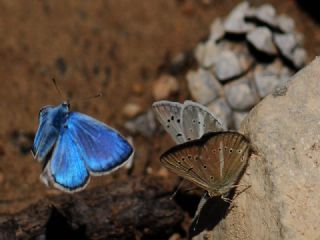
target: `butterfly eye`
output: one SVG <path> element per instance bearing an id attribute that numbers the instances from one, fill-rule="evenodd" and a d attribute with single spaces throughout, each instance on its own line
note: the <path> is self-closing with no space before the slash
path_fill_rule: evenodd
<path id="1" fill-rule="evenodd" d="M 230 147 L 229 152 L 232 153 L 233 151 L 232 147 L 231 149 Z"/>
<path id="2" fill-rule="evenodd" d="M 212 176 L 210 176 L 210 179 L 213 180 L 215 178 Z"/>
<path id="3" fill-rule="evenodd" d="M 183 161 L 186 159 L 183 157 L 180 159 Z"/>
<path id="4" fill-rule="evenodd" d="M 47 113 L 47 108 L 48 110 L 49 106 L 44 106 L 46 107 L 42 107 L 39 111 L 38 116 L 39 119 L 40 117 L 41 116 Z"/>
<path id="5" fill-rule="evenodd" d="M 181 161 L 178 161 L 178 164 L 181 164 Z"/>
<path id="6" fill-rule="evenodd" d="M 180 123 L 180 119 L 177 119 L 177 123 Z"/>
<path id="7" fill-rule="evenodd" d="M 241 150 L 238 150 L 238 153 L 241 153 Z"/>
<path id="8" fill-rule="evenodd" d="M 217 150 L 221 151 L 223 149 L 220 148 Z"/>
<path id="9" fill-rule="evenodd" d="M 224 151 L 227 151 L 227 147 L 223 148 L 226 150 Z"/>
<path id="10" fill-rule="evenodd" d="M 168 119 L 167 122 L 170 123 L 170 121 L 172 120 Z"/>
<path id="11" fill-rule="evenodd" d="M 205 169 L 208 167 L 205 165 L 202 167 Z"/>

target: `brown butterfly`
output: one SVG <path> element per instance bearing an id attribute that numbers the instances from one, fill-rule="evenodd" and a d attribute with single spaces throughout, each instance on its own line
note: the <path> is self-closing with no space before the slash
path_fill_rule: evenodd
<path id="1" fill-rule="evenodd" d="M 165 166 L 178 175 L 192 182 L 207 191 L 209 197 L 220 196 L 225 200 L 229 200 L 226 197 L 229 192 L 235 185 L 247 163 L 250 152 L 250 146 L 248 141 L 242 134 L 235 132 L 212 132 L 204 135 L 199 139 L 187 142 L 174 146 L 162 155 L 160 160 Z"/>

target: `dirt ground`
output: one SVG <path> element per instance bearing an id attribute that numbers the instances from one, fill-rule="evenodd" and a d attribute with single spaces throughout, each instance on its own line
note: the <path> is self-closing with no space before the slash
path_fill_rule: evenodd
<path id="1" fill-rule="evenodd" d="M 42 168 L 31 155 L 29 150 L 38 124 L 38 111 L 44 105 L 60 103 L 63 99 L 54 88 L 51 79 L 55 78 L 66 96 L 75 99 L 83 98 L 102 92 L 102 98 L 86 101 L 73 101 L 72 109 L 88 114 L 116 128 L 125 135 L 129 135 L 123 127 L 126 120 L 121 111 L 127 102 L 137 103 L 147 110 L 153 102 L 151 91 L 153 82 L 162 72 L 168 71 L 168 61 L 179 53 L 191 50 L 202 39 L 207 36 L 210 24 L 216 16 L 224 17 L 240 0 L 212 0 L 210 4 L 200 0 L 126 0 L 114 1 L 110 0 L 84 1 L 51 1 L 43 0 L 33 1 L 1 0 L 0 5 L 0 73 L 1 79 L 0 100 L 0 214 L 14 213 L 47 195 L 59 194 L 58 191 L 45 187 L 38 179 Z M 151 138 L 133 136 L 136 151 L 135 166 L 131 175 L 138 176 L 145 174 L 160 174 L 159 154 L 174 144 L 165 133 L 158 132 Z M 296 20 L 297 29 L 305 35 L 304 45 L 311 61 L 320 51 L 320 33 L 318 23 L 293 0 L 280 1 L 270 0 L 279 13 L 287 13 Z M 127 178 L 127 171 L 123 169 L 111 175 L 92 178 L 89 187 L 105 184 L 119 178 Z M 176 73 L 181 89 L 175 99 L 181 101 L 188 98 L 184 76 L 184 71 Z M 173 187 L 176 183 L 176 176 L 170 174 L 167 180 L 168 185 Z M 266 1 L 251 1 L 257 5 Z"/>

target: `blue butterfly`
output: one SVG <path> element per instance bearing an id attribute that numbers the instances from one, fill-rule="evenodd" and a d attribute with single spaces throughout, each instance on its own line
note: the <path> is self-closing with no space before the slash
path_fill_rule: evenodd
<path id="1" fill-rule="evenodd" d="M 69 192 L 79 191 L 85 188 L 91 175 L 100 175 L 109 173 L 115 170 L 124 164 L 133 154 L 133 148 L 120 134 L 103 123 L 87 115 L 70 111 L 70 106 L 68 102 L 64 102 L 57 106 L 47 106 L 42 108 L 39 113 L 39 126 L 34 141 L 32 151 L 34 158 L 38 159 L 43 165 L 43 172 L 40 178 L 47 184 L 51 183 L 56 187 L 61 190 Z"/>

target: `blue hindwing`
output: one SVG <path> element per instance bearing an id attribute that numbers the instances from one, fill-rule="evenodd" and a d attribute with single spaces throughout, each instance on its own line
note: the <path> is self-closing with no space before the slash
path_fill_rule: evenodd
<path id="1" fill-rule="evenodd" d="M 87 170 L 84 162 L 84 158 L 82 150 L 75 140 L 73 133 L 66 128 L 62 129 L 58 140 L 49 163 L 50 174 L 54 182 L 58 185 L 57 187 L 63 190 L 74 191 L 79 189 L 85 186 L 89 178 L 89 174 Z"/>
<path id="2" fill-rule="evenodd" d="M 101 122 L 92 118 L 87 115 L 75 112 L 70 112 L 67 122 L 68 131 L 70 130 L 75 137 L 76 144 L 80 148 L 83 155 L 83 158 L 88 169 L 92 174 L 97 174 L 97 175 L 109 172 L 122 165 L 133 153 L 133 149 L 129 143 L 117 132 Z"/>

